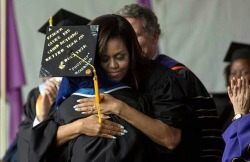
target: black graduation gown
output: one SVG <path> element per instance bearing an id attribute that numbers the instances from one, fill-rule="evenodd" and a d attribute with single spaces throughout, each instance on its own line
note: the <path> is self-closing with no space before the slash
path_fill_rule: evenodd
<path id="1" fill-rule="evenodd" d="M 181 142 L 177 149 L 172 151 L 156 144 L 148 138 L 145 142 L 142 136 L 134 129 L 127 124 L 121 119 L 112 116 L 112 120 L 120 122 L 125 126 L 129 133 L 114 140 L 91 137 L 87 137 L 81 136 L 69 142 L 65 147 L 61 147 L 62 150 L 56 150 L 53 147 L 53 142 L 59 123 L 56 117 L 47 120 L 35 127 L 32 131 L 30 150 L 30 161 L 34 162 L 43 160 L 49 157 L 56 157 L 56 153 L 62 151 L 64 152 L 58 161 L 64 161 L 60 159 L 68 159 L 70 156 L 72 161 L 83 160 L 80 158 L 88 158 L 84 161 L 89 161 L 88 157 L 83 157 L 81 153 L 85 156 L 90 156 L 95 155 L 99 157 L 99 153 L 101 158 L 95 161 L 133 161 L 154 162 L 169 161 L 173 162 L 186 161 L 198 161 L 199 156 L 200 130 L 197 126 L 196 117 L 194 114 L 193 109 L 188 103 L 188 93 L 185 81 L 181 78 L 172 70 L 160 64 L 158 64 L 152 61 L 152 65 L 148 67 L 150 69 L 144 73 L 144 80 L 140 83 L 139 94 L 140 92 L 139 106 L 139 110 L 154 118 L 158 119 L 167 124 L 182 130 L 182 137 Z M 123 158 L 129 148 L 133 151 L 129 153 L 128 159 Z M 99 148 L 92 144 L 95 144 L 104 150 L 103 155 Z M 128 136 L 135 131 L 136 137 Z M 146 149 L 144 154 L 142 149 Z M 69 145 L 72 146 L 68 151 Z M 127 92 L 124 97 L 128 96 Z M 85 139 L 89 139 L 90 143 Z M 94 157 L 90 157 L 94 161 Z M 117 157 L 115 160 L 113 156 Z M 73 109 L 71 105 L 70 109 Z M 126 145 L 126 149 L 123 145 Z M 109 148 L 108 150 L 104 148 Z"/>
<path id="2" fill-rule="evenodd" d="M 160 54 L 155 60 L 170 68 L 177 72 L 180 76 L 184 78 L 188 86 L 189 95 L 192 99 L 190 100 L 193 107 L 197 114 L 199 126 L 202 131 L 202 145 L 201 147 L 202 151 L 200 156 L 202 157 L 202 161 L 216 162 L 221 160 L 222 154 L 224 147 L 224 143 L 222 137 L 221 138 L 222 132 L 222 124 L 223 122 L 218 114 L 218 107 L 216 106 L 214 98 L 210 95 L 205 87 L 196 75 L 189 69 L 183 64 L 179 62 L 168 56 Z M 219 144 L 212 144 L 217 143 Z"/>
<path id="3" fill-rule="evenodd" d="M 149 72 L 145 73 L 144 83 L 141 87 L 140 91 L 142 94 L 140 100 L 140 107 L 150 116 L 154 118 L 158 119 L 167 124 L 174 127 L 182 130 L 182 137 L 180 145 L 176 149 L 172 151 L 168 149 L 156 144 L 152 141 L 151 154 L 151 161 L 169 161 L 173 162 L 186 161 L 199 161 L 200 146 L 201 138 L 200 133 L 200 129 L 197 122 L 197 118 L 192 106 L 189 102 L 190 101 L 188 88 L 185 80 L 172 70 L 158 63 L 152 62 L 152 64 Z"/>
<path id="4" fill-rule="evenodd" d="M 23 108 L 24 108 L 24 112 L 23 110 L 24 115 L 24 119 L 19 126 L 19 130 L 17 136 L 17 155 L 19 162 L 26 162 L 28 161 L 28 157 L 29 141 L 31 130 L 33 126 L 33 122 L 35 118 L 36 114 L 36 110 L 35 108 L 37 99 L 40 93 L 38 88 L 33 88 L 29 93 L 25 104 Z"/>
<path id="5" fill-rule="evenodd" d="M 143 162 L 147 161 L 147 150 L 145 136 L 138 130 L 128 123 L 122 119 L 115 115 L 108 115 L 112 118 L 109 120 L 119 123 L 124 126 L 128 133 L 123 136 L 120 136 L 115 139 L 111 139 L 81 135 L 65 144 L 57 150 L 53 147 L 53 141 L 55 137 L 57 129 L 59 125 L 63 125 L 73 121 L 77 119 L 87 117 L 79 112 L 76 112 L 72 107 L 77 104 L 77 100 L 83 97 L 78 95 L 71 95 L 59 106 L 58 110 L 51 119 L 44 122 L 34 128 L 30 153 L 30 161 L 34 162 L 37 161 L 42 161 L 46 159 L 46 161 L 59 161 L 88 162 L 110 162 L 114 161 L 121 162 Z M 109 93 L 113 96 L 125 102 L 133 107 L 137 107 L 137 98 L 132 90 L 133 89 L 122 89 Z M 39 142 L 42 140 L 44 142 Z"/>
<path id="6" fill-rule="evenodd" d="M 17 134 L 17 158 L 19 162 L 27 162 L 28 160 L 28 153 L 29 149 L 30 137 L 31 131 L 33 127 L 33 123 L 36 116 L 36 104 L 38 97 L 40 94 L 39 88 L 37 87 L 36 87 L 29 92 L 27 99 L 23 107 L 23 114 L 24 118 L 20 125 L 19 126 L 19 130 Z M 54 109 L 55 108 L 51 108 L 50 115 Z"/>
<path id="7" fill-rule="evenodd" d="M 210 97 L 210 95 L 205 87 L 196 75 L 189 69 L 183 64 L 179 62 L 168 56 L 161 54 L 156 58 L 156 61 L 161 63 L 166 66 L 170 68 L 172 68 L 180 75 L 185 78 L 186 81 L 189 86 L 189 92 L 192 97 L 196 97 L 201 96 L 206 97 Z M 176 68 L 175 70 L 175 67 L 182 67 L 180 68 Z"/>

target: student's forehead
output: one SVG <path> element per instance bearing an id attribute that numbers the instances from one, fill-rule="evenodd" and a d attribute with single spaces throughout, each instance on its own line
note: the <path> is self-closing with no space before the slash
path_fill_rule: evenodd
<path id="1" fill-rule="evenodd" d="M 238 60 L 234 60 L 232 63 L 232 66 L 230 67 L 250 67 L 250 61 L 245 59 L 236 59 Z"/>

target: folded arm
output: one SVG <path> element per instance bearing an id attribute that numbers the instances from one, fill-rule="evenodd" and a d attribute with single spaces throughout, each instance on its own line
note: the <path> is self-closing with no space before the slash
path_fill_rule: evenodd
<path id="1" fill-rule="evenodd" d="M 135 127 L 145 134 L 147 136 L 156 143 L 167 148 L 171 150 L 175 149 L 177 147 L 181 140 L 181 130 L 179 129 L 166 124 L 160 120 L 152 118 L 146 115 L 134 108 L 129 106 L 129 105 L 120 100 L 113 98 L 111 95 L 105 94 L 103 101 L 100 103 L 101 109 L 101 113 L 106 114 L 115 114 L 122 118 Z M 80 100 L 80 104 L 76 105 L 76 107 L 77 111 L 81 111 L 86 113 L 87 114 L 97 113 L 97 112 L 96 108 L 94 111 L 90 111 L 90 107 L 93 107 L 94 103 L 94 98 L 84 98 Z"/>
<path id="2" fill-rule="evenodd" d="M 124 135 L 126 131 L 123 126 L 114 122 L 107 120 L 109 116 L 102 115 L 102 124 L 98 123 L 98 119 L 97 115 L 91 115 L 85 118 L 79 119 L 71 123 L 65 125 L 59 126 L 56 137 L 56 146 L 60 146 L 69 141 L 75 138 L 80 135 L 85 135 L 89 136 L 102 137 L 106 138 L 115 139 L 117 135 L 118 136 Z"/>

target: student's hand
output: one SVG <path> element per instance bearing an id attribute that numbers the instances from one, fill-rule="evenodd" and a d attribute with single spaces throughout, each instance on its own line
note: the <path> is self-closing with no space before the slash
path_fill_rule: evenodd
<path id="1" fill-rule="evenodd" d="M 98 123 L 98 118 L 96 114 L 95 115 L 91 115 L 85 118 L 79 119 L 75 122 L 78 122 L 78 126 L 79 130 L 80 133 L 89 136 L 96 136 L 101 137 L 115 139 L 116 137 L 114 136 L 121 136 L 128 132 L 123 128 L 123 126 L 114 122 L 107 120 L 109 117 L 105 115 L 101 114 L 102 120 L 102 124 Z"/>
<path id="2" fill-rule="evenodd" d="M 116 115 L 120 114 L 121 111 L 123 106 L 123 102 L 115 98 L 108 94 L 100 94 L 104 97 L 103 98 L 100 103 L 100 112 L 103 114 L 116 114 Z M 80 103 L 74 106 L 75 110 L 83 113 L 84 114 L 95 114 L 97 113 L 97 109 L 95 105 L 95 98 L 83 98 L 81 99 L 76 102 Z"/>
<path id="3" fill-rule="evenodd" d="M 228 86 L 228 94 L 231 101 L 232 102 L 235 114 L 245 114 L 249 113 L 250 105 L 250 86 L 247 79 L 246 79 L 242 77 L 239 79 L 232 78 L 230 86 Z"/>
<path id="4" fill-rule="evenodd" d="M 42 122 L 47 116 L 50 110 L 52 105 L 55 101 L 58 90 L 59 82 L 53 79 L 48 79 L 44 84 L 45 88 L 44 92 L 45 92 L 43 96 L 42 97 L 41 103 L 40 107 L 42 108 L 38 109 L 37 110 L 37 117 L 40 122 Z"/>

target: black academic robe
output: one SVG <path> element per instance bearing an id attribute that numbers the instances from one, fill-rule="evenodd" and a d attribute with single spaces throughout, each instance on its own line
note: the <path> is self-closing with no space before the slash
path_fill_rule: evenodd
<path id="1" fill-rule="evenodd" d="M 156 59 L 156 61 L 168 67 L 173 69 L 175 71 L 186 80 L 188 85 L 189 85 L 189 94 L 193 97 L 200 97 L 200 96 L 204 97 L 208 97 L 212 96 L 210 95 L 205 87 L 198 77 L 189 69 L 183 64 L 166 55 L 160 54 Z"/>
<path id="2" fill-rule="evenodd" d="M 82 135 L 71 141 L 65 146 L 68 150 L 72 150 L 68 154 L 67 161 L 82 162 L 109 162 L 114 161 L 125 162 L 129 161 L 131 162 L 146 161 L 146 149 L 144 148 L 145 144 L 145 136 L 138 130 L 119 117 L 115 115 L 108 115 L 112 118 L 108 120 L 110 120 L 120 124 L 129 132 L 123 136 L 117 137 L 117 140 L 97 137 L 91 137 Z M 75 102 L 83 96 L 75 94 L 76 95 L 72 95 L 61 104 L 58 110 L 58 116 L 60 125 L 66 124 L 72 121 L 77 119 L 87 117 L 75 111 L 72 107 L 77 103 Z M 125 88 L 109 93 L 116 98 L 121 100 L 133 107 L 137 107 L 137 103 L 138 99 L 134 92 L 131 88 Z"/>
<path id="3" fill-rule="evenodd" d="M 33 127 L 33 123 L 36 116 L 36 104 L 38 96 L 40 95 L 39 89 L 38 87 L 33 89 L 29 92 L 29 93 L 26 101 L 23 107 L 23 114 L 24 118 L 19 126 L 19 130 L 17 134 L 17 156 L 18 162 L 27 162 L 28 160 L 28 153 L 29 149 L 30 137 L 31 131 Z M 51 114 L 54 109 L 55 108 L 53 108 L 51 108 Z"/>
<path id="4" fill-rule="evenodd" d="M 40 93 L 38 88 L 33 88 L 29 93 L 25 104 L 23 108 L 24 108 L 23 114 L 24 118 L 19 127 L 19 130 L 17 136 L 17 155 L 19 162 L 27 162 L 28 160 L 29 141 L 31 130 L 33 126 L 33 122 L 35 118 L 36 114 L 36 110 L 35 108 L 37 99 Z"/>
<path id="5" fill-rule="evenodd" d="M 195 114 L 192 107 L 188 102 L 188 91 L 186 86 L 186 82 L 170 69 L 152 61 L 150 66 L 148 66 L 148 70 L 145 70 L 143 81 L 139 85 L 139 96 L 138 109 L 153 118 L 158 119 L 167 124 L 182 130 L 182 137 L 181 142 L 177 149 L 172 151 L 156 144 L 148 138 L 144 139 L 137 130 L 118 117 L 112 116 L 112 120 L 116 121 L 125 126 L 125 129 L 128 129 L 128 133 L 124 136 L 119 137 L 115 140 L 92 137 L 81 136 L 71 141 L 65 145 L 67 147 L 61 147 L 59 151 L 53 148 L 53 143 L 59 123 L 60 124 L 55 116 L 49 120 L 44 121 L 32 130 L 30 149 L 30 161 L 34 162 L 39 161 L 43 161 L 47 158 L 56 157 L 56 153 L 64 152 L 57 161 L 62 161 L 66 159 L 73 161 L 92 161 L 96 161 L 100 162 L 121 161 L 152 162 L 171 161 L 175 162 L 184 161 L 198 161 L 199 157 L 200 130 L 197 125 Z M 122 101 L 124 97 L 129 97 L 128 93 L 125 93 L 121 99 Z M 99 159 L 95 159 L 95 156 L 102 157 Z M 68 148 L 69 144 L 71 146 L 69 152 Z M 131 153 L 127 151 L 131 149 Z M 68 109 L 73 109 L 72 106 Z M 102 149 L 104 153 L 101 152 Z"/>
<path id="6" fill-rule="evenodd" d="M 184 161 L 199 161 L 200 145 L 201 140 L 200 129 L 197 122 L 197 118 L 192 105 L 189 103 L 190 101 L 188 88 L 185 80 L 172 70 L 158 63 L 152 62 L 150 69 L 144 76 L 144 82 L 141 86 L 140 93 L 141 91 L 140 106 L 144 112 L 153 118 L 158 119 L 170 126 L 181 129 L 182 131 L 182 137 L 180 145 L 176 149 L 172 151 L 168 149 L 156 144 L 152 142 L 151 152 L 152 157 L 151 161 L 171 161 L 175 162 Z"/>
<path id="7" fill-rule="evenodd" d="M 146 137 L 138 130 L 128 123 L 122 119 L 115 115 L 108 115 L 112 118 L 108 120 L 110 120 L 120 124 L 129 132 L 123 136 L 120 136 L 115 139 L 111 139 L 81 135 L 63 145 L 58 150 L 53 147 L 53 141 L 56 135 L 56 131 L 59 125 L 64 125 L 69 123 L 80 118 L 86 117 L 86 115 L 82 115 L 80 112 L 76 112 L 72 107 L 77 104 L 77 100 L 84 97 L 75 93 L 62 102 L 57 111 L 51 119 L 44 122 L 39 125 L 33 129 L 33 134 L 29 160 L 33 162 L 38 161 L 57 161 L 64 162 L 62 161 L 83 162 L 112 162 L 110 161 L 125 162 L 129 161 L 132 162 L 143 162 L 147 160 L 147 156 Z M 131 88 L 125 88 L 110 93 L 112 96 L 125 102 L 131 106 L 136 108 L 138 100 L 134 92 Z"/>
<path id="8" fill-rule="evenodd" d="M 176 72 L 182 77 L 183 77 L 188 85 L 189 96 L 193 99 L 190 100 L 194 109 L 197 114 L 199 126 L 202 131 L 202 145 L 201 147 L 202 151 L 200 156 L 202 157 L 202 161 L 216 162 L 221 160 L 222 154 L 224 147 L 224 143 L 222 137 L 222 126 L 223 122 L 218 114 L 218 109 L 213 98 L 208 92 L 204 85 L 194 73 L 188 68 L 183 64 L 166 55 L 160 54 L 156 59 L 156 61 L 170 68 Z M 214 143 L 220 143 L 218 144 L 212 144 Z"/>

